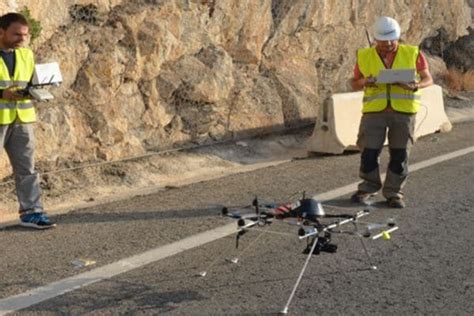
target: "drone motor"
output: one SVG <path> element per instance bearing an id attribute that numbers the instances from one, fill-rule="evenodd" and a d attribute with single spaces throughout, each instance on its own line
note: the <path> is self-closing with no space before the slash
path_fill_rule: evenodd
<path id="1" fill-rule="evenodd" d="M 301 200 L 300 212 L 303 214 L 303 218 L 314 219 L 316 218 L 325 216 L 325 212 L 320 202 L 312 198 L 307 199 L 305 198 Z"/>

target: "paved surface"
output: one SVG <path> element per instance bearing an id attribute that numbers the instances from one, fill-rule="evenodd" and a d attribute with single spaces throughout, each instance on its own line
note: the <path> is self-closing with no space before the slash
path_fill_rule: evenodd
<path id="1" fill-rule="evenodd" d="M 313 314 L 319 312 L 327 314 L 444 314 L 470 315 L 474 312 L 473 233 L 474 190 L 472 186 L 474 155 L 470 154 L 414 172 L 406 187 L 408 208 L 401 210 L 388 210 L 378 197 L 371 219 L 382 220 L 388 217 L 396 218 L 401 228 L 391 242 L 371 242 L 370 250 L 379 267 L 378 271 L 369 271 L 359 241 L 348 236 L 336 236 L 340 248 L 337 254 L 324 254 L 313 258 L 289 312 L 296 314 Z M 218 216 L 219 205 L 246 206 L 257 195 L 268 200 L 284 201 L 305 190 L 311 196 L 357 182 L 358 153 L 339 156 L 318 156 L 297 160 L 276 166 L 117 202 L 74 211 L 54 218 L 61 224 L 57 229 L 43 232 L 33 232 L 16 227 L 9 227 L 0 231 L 0 298 L 6 298 L 63 279 L 225 224 L 229 221 Z M 224 238 L 30 307 L 18 314 L 142 313 L 147 314 L 257 314 L 279 312 L 284 305 L 305 258 L 301 251 L 304 245 L 297 240 L 294 226 L 274 225 L 271 229 L 288 235 L 265 234 L 241 255 L 240 264 L 234 265 L 224 260 L 237 255 L 232 237 Z M 457 124 L 451 133 L 432 135 L 419 140 L 412 153 L 411 164 L 474 145 L 473 132 L 474 123 Z M 358 210 L 347 203 L 347 196 L 330 202 L 334 206 L 327 209 L 333 212 Z M 79 258 L 92 259 L 98 263 L 90 267 L 76 269 L 70 262 Z M 242 250 L 259 236 L 259 231 L 247 234 L 242 242 Z M 194 276 L 203 269 L 209 272 L 205 278 Z M 382 164 L 387 164 L 386 150 L 382 158 Z"/>

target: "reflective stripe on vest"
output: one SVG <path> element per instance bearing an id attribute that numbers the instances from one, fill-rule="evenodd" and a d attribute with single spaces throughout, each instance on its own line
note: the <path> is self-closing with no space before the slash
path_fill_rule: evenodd
<path id="1" fill-rule="evenodd" d="M 0 103 L 0 110 L 4 109 L 8 109 L 12 110 L 17 109 L 26 109 L 33 108 L 33 106 L 32 102 L 22 103 L 11 102 L 9 103 Z"/>
<path id="2" fill-rule="evenodd" d="M 416 113 L 420 107 L 421 91 L 414 92 L 404 89 L 396 85 L 386 84 L 377 84 L 376 88 L 368 87 L 364 88 L 363 109 L 363 113 L 372 112 L 376 112 L 383 111 L 387 106 L 389 99 L 392 108 L 397 111 L 407 113 Z M 371 48 L 358 49 L 358 65 L 360 70 L 364 77 L 377 77 L 380 71 L 385 68 L 383 63 L 375 48 Z M 393 62 L 392 69 L 416 69 L 416 62 L 419 52 L 418 46 L 400 45 L 399 44 L 395 58 Z"/>
<path id="3" fill-rule="evenodd" d="M 15 66 L 13 78 L 11 78 L 8 70 L 2 58 L 0 58 L 0 88 L 4 89 L 16 84 L 20 88 L 26 88 L 33 75 L 34 67 L 34 60 L 33 53 L 30 49 L 24 48 L 15 49 Z M 25 98 L 15 101 L 4 99 L 0 99 L 0 125 L 10 124 L 18 118 L 22 122 L 27 123 L 36 121 L 36 114 L 32 103 L 30 99 Z"/>
<path id="4" fill-rule="evenodd" d="M 28 84 L 29 81 L 15 81 L 7 80 L 4 80 L 0 81 L 0 89 L 5 89 L 9 87 L 9 86 L 16 85 L 20 87 L 21 88 L 26 88 Z"/>
<path id="5" fill-rule="evenodd" d="M 416 100 L 421 100 L 421 97 L 422 96 L 413 94 L 414 95 L 399 94 L 395 93 L 391 93 L 390 95 L 391 99 L 397 99 Z M 363 102 L 369 102 L 378 99 L 384 99 L 384 100 L 388 99 L 387 94 L 385 93 L 381 93 L 383 94 L 379 94 L 370 96 L 364 96 L 363 98 Z"/>

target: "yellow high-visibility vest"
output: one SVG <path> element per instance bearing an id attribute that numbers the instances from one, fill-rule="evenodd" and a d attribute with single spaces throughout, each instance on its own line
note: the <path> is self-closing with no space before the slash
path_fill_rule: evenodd
<path id="1" fill-rule="evenodd" d="M 392 108 L 396 111 L 406 113 L 417 113 L 420 105 L 421 93 L 420 91 L 415 92 L 404 89 L 396 85 L 388 84 L 377 84 L 377 87 L 364 87 L 363 110 L 364 113 L 384 111 L 389 101 Z M 357 57 L 359 69 L 365 78 L 370 76 L 377 77 L 380 71 L 385 68 L 383 63 L 375 48 L 371 47 L 358 50 Z M 392 69 L 416 69 L 416 63 L 419 53 L 419 47 L 407 45 L 399 45 L 392 65 Z"/>
<path id="2" fill-rule="evenodd" d="M 25 48 L 19 48 L 15 50 L 15 66 L 13 78 L 10 75 L 6 65 L 2 58 L 0 58 L 0 88 L 3 89 L 16 84 L 19 88 L 26 88 L 33 75 L 34 69 L 34 56 L 32 50 Z M 36 113 L 31 100 L 26 98 L 14 101 L 4 99 L 0 99 L 0 125 L 5 125 L 14 122 L 17 118 L 24 123 L 28 123 L 36 121 Z"/>

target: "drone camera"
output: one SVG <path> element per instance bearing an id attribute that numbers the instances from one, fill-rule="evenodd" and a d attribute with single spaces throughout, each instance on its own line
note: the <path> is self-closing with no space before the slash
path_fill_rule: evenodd
<path id="1" fill-rule="evenodd" d="M 238 226 L 240 227 L 245 226 L 245 220 L 243 219 L 239 219 L 237 223 Z"/>

